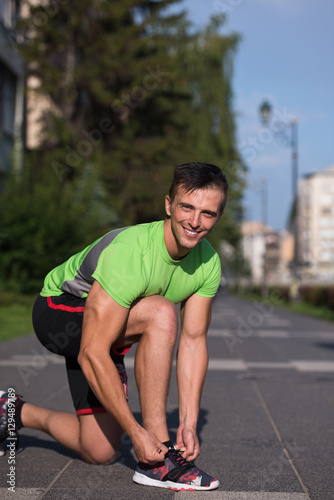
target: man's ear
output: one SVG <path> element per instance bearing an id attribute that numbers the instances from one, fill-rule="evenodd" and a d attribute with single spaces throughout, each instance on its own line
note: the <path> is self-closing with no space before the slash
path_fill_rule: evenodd
<path id="1" fill-rule="evenodd" d="M 166 195 L 165 200 L 165 209 L 167 216 L 171 216 L 170 208 L 171 204 L 171 200 L 169 195 Z"/>

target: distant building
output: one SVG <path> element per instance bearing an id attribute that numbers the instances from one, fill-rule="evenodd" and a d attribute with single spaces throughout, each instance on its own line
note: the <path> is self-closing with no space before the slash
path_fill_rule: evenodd
<path id="1" fill-rule="evenodd" d="M 279 264 L 277 284 L 285 284 L 291 281 L 291 274 L 292 266 L 294 255 L 294 236 L 289 230 L 283 230 L 279 232 L 280 238 Z"/>
<path id="2" fill-rule="evenodd" d="M 17 49 L 15 27 L 20 8 L 20 1 L 16 0 L 1 0 L 0 3 L 0 189 L 3 188 L 4 181 L 12 167 L 19 172 L 22 168 L 23 156 L 25 137 L 24 131 L 25 127 L 25 67 Z"/>
<path id="3" fill-rule="evenodd" d="M 252 280 L 253 284 L 261 284 L 264 278 L 264 267 L 265 245 L 265 233 L 271 229 L 264 227 L 262 223 L 254 221 L 244 221 L 241 228 L 242 238 L 242 246 L 244 257 L 248 262 L 251 270 Z"/>
<path id="4" fill-rule="evenodd" d="M 298 192 L 298 262 L 302 270 L 303 278 L 319 281 L 326 281 L 334 279 L 334 164 L 320 171 L 305 176 L 299 181 Z"/>
<path id="5" fill-rule="evenodd" d="M 250 266 L 253 284 L 270 286 L 277 284 L 285 284 L 289 282 L 291 278 L 291 265 L 293 258 L 294 247 L 293 240 L 293 236 L 290 232 L 285 230 L 277 232 L 259 222 L 251 221 L 245 221 L 242 225 L 242 247 L 244 256 L 247 260 Z"/>
<path id="6" fill-rule="evenodd" d="M 264 271 L 266 274 L 266 280 L 267 284 L 277 284 L 280 278 L 279 274 L 280 266 L 280 258 L 281 242 L 280 233 L 273 231 L 268 231 L 266 235 L 265 244 L 264 266 Z"/>

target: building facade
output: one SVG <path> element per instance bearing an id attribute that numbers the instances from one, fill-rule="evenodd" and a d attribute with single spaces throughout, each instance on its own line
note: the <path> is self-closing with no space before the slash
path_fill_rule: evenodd
<path id="1" fill-rule="evenodd" d="M 305 280 L 320 281 L 330 281 L 334 279 L 334 164 L 320 171 L 306 176 L 299 180 L 298 193 L 298 262 L 302 271 L 302 275 Z"/>
<path id="2" fill-rule="evenodd" d="M 252 283 L 257 285 L 262 283 L 264 276 L 265 241 L 266 227 L 261 222 L 251 221 L 244 221 L 241 228 L 242 240 L 242 247 L 244 258 L 248 261 L 251 272 Z"/>
<path id="3" fill-rule="evenodd" d="M 250 267 L 252 284 L 264 286 L 282 285 L 290 283 L 291 278 L 291 269 L 294 251 L 294 238 L 290 231 L 284 230 L 277 232 L 259 222 L 253 221 L 244 221 L 242 225 L 242 243 L 243 255 L 248 262 Z"/>
<path id="4" fill-rule="evenodd" d="M 16 43 L 16 35 L 15 28 L 20 9 L 20 2 L 16 0 L 0 0 L 0 189 L 2 189 L 6 178 L 12 168 L 18 171 L 22 170 L 23 155 L 25 136 L 25 67 L 18 50 Z"/>

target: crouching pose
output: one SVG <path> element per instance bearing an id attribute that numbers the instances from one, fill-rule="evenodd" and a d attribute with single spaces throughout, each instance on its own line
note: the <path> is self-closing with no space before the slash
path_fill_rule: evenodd
<path id="1" fill-rule="evenodd" d="M 33 322 L 37 337 L 47 349 L 65 357 L 68 380 L 76 414 L 42 408 L 16 398 L 16 428 L 26 427 L 44 431 L 89 462 L 96 464 L 110 464 L 115 460 L 124 431 L 130 439 L 139 461 L 133 479 L 137 483 L 175 489 L 210 490 L 219 487 L 219 482 L 195 466 L 193 462 L 200 452 L 196 429 L 202 392 L 208 361 L 206 337 L 211 317 L 211 304 L 220 283 L 220 258 L 205 238 L 218 222 L 226 205 L 228 185 L 223 172 L 213 164 L 191 163 L 175 167 L 171 188 L 165 199 L 166 220 L 111 231 L 49 273 L 33 309 Z M 179 424 L 175 445 L 170 440 L 166 417 L 166 406 L 173 354 L 178 332 L 178 316 L 176 308 L 181 303 L 181 325 L 177 356 L 177 379 L 179 398 Z M 134 343 L 138 343 L 135 358 L 135 375 L 140 398 L 143 426 L 136 421 L 127 403 L 127 377 L 124 365 L 124 356 Z M 0 443 L 8 437 L 8 393 L 0 393 Z"/>

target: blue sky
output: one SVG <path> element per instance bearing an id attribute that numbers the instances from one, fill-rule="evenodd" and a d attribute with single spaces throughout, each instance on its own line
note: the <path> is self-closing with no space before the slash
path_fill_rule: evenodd
<path id="1" fill-rule="evenodd" d="M 268 189 L 268 224 L 276 230 L 285 228 L 292 200 L 291 148 L 282 146 L 270 131 L 265 133 L 260 122 L 258 108 L 264 99 L 271 101 L 274 115 L 283 117 L 287 123 L 295 116 L 298 120 L 298 137 L 299 177 L 322 169 L 334 163 L 334 4 L 333 0 L 184 0 L 181 5 L 188 11 L 188 16 L 195 26 L 202 27 L 212 15 L 222 12 L 226 12 L 227 20 L 222 33 L 238 32 L 242 38 L 234 60 L 234 77 L 233 81 L 234 99 L 233 105 L 236 116 L 238 145 L 249 169 L 249 187 L 246 191 L 244 200 L 246 219 L 261 220 L 261 198 L 259 192 L 261 179 L 266 178 Z"/>

